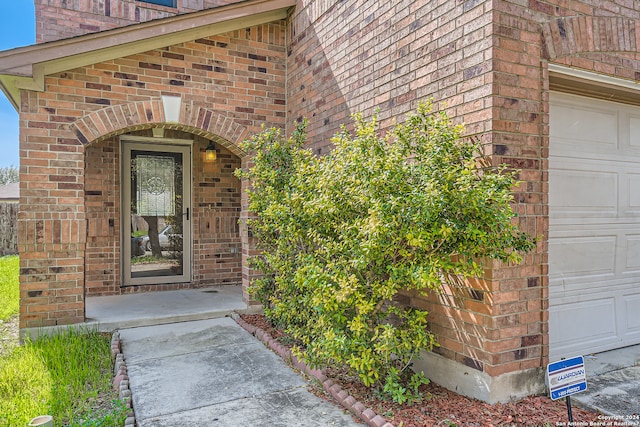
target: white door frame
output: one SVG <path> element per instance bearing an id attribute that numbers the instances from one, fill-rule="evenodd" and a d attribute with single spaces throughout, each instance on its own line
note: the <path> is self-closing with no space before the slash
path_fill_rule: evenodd
<path id="1" fill-rule="evenodd" d="M 127 286 L 191 282 L 193 269 L 192 262 L 193 245 L 192 240 L 192 221 L 193 215 L 191 191 L 192 187 L 192 140 L 187 140 L 141 137 L 125 135 L 120 137 L 121 159 L 121 193 L 122 197 L 121 204 L 122 208 L 121 229 L 121 280 L 122 286 Z M 131 180 L 130 176 L 131 170 L 131 150 L 139 150 L 163 153 L 177 153 L 182 154 L 183 175 L 183 241 L 183 266 L 181 274 L 171 275 L 161 275 L 149 277 L 132 277 L 131 270 L 131 244 L 130 240 L 131 220 Z"/>

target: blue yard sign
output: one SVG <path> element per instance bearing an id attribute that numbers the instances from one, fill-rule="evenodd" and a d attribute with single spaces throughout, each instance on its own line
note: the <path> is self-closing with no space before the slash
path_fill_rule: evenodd
<path id="1" fill-rule="evenodd" d="M 583 391 L 587 389 L 586 375 L 583 356 L 580 356 L 548 364 L 547 369 L 547 375 L 551 398 L 553 401 Z"/>

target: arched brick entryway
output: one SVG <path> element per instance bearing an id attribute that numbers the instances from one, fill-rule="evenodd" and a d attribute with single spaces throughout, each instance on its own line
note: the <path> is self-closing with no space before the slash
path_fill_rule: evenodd
<path id="1" fill-rule="evenodd" d="M 158 127 L 169 129 L 176 129 L 191 133 L 219 143 L 238 157 L 242 158 L 246 155 L 239 147 L 240 143 L 249 136 L 246 128 L 236 122 L 231 118 L 202 106 L 191 103 L 171 100 L 180 106 L 177 111 L 168 111 L 168 98 L 164 100 L 143 101 L 127 104 L 117 105 L 102 109 L 89 114 L 72 124 L 72 128 L 79 141 L 85 145 L 91 143 L 98 142 L 110 137 L 130 132 Z M 170 113 L 175 117 L 166 117 Z"/>
<path id="2" fill-rule="evenodd" d="M 85 196 L 87 223 L 87 240 L 85 258 L 85 295 L 92 296 L 154 290 L 176 289 L 194 286 L 218 285 L 243 283 L 245 290 L 251 273 L 246 264 L 246 256 L 251 250 L 247 233 L 239 226 L 239 220 L 246 217 L 245 203 L 241 203 L 245 186 L 232 173 L 248 159 L 239 145 L 248 135 L 246 128 L 228 117 L 204 107 L 178 101 L 180 109 L 175 111 L 176 99 L 169 100 L 173 107 L 167 107 L 162 100 L 139 102 L 111 107 L 94 112 L 73 123 L 71 127 L 85 151 Z M 191 282 L 169 284 L 122 287 L 122 244 L 120 240 L 122 223 L 120 194 L 125 183 L 118 172 L 120 165 L 121 136 L 151 139 L 157 129 L 162 129 L 162 136 L 171 139 L 192 140 L 193 188 L 193 211 L 193 276 Z M 215 141 L 218 151 L 218 159 L 215 164 L 206 164 L 202 160 L 208 141 Z"/>

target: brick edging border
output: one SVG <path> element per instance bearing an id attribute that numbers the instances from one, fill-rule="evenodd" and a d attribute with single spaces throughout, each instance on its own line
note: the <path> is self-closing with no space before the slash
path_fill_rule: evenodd
<path id="1" fill-rule="evenodd" d="M 113 372 L 114 376 L 112 382 L 114 390 L 118 392 L 119 397 L 125 404 L 128 408 L 127 415 L 124 425 L 126 427 L 134 427 L 136 423 L 135 415 L 133 409 L 131 391 L 129 387 L 129 380 L 127 368 L 121 348 L 119 331 L 115 331 L 112 336 L 111 343 L 111 350 L 112 360 L 114 364 Z"/>
<path id="2" fill-rule="evenodd" d="M 237 313 L 233 313 L 229 316 L 243 328 L 262 342 L 273 351 L 277 354 L 286 362 L 302 372 L 318 380 L 322 385 L 325 391 L 331 395 L 337 402 L 345 408 L 353 413 L 368 425 L 372 427 L 395 427 L 392 423 L 388 422 L 385 418 L 379 415 L 349 394 L 336 383 L 325 375 L 325 370 L 312 369 L 301 360 L 291 353 L 290 349 L 282 345 L 267 332 L 246 322 Z"/>

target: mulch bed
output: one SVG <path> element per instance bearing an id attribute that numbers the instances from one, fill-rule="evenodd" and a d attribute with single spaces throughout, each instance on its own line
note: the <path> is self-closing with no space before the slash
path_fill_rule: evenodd
<path id="1" fill-rule="evenodd" d="M 546 426 L 569 425 L 565 400 L 552 401 L 548 396 L 530 396 L 515 403 L 497 404 L 491 405 L 481 401 L 460 395 L 432 383 L 421 388 L 424 398 L 420 403 L 400 405 L 390 401 L 380 399 L 373 390 L 366 387 L 345 369 L 327 368 L 326 375 L 356 399 L 398 427 L 446 426 L 451 427 Z M 291 340 L 280 330 L 272 326 L 264 315 L 242 315 L 242 320 L 267 332 L 282 345 L 290 347 Z M 574 424 L 584 422 L 588 425 L 597 425 L 599 414 L 573 407 L 572 411 Z M 334 400 L 319 385 L 313 389 L 316 394 L 330 401 Z"/>

